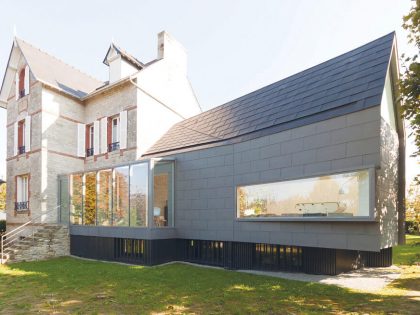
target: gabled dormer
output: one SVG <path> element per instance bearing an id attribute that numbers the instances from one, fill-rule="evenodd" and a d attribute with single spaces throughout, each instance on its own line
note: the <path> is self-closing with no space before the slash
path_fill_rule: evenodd
<path id="1" fill-rule="evenodd" d="M 2 85 L 0 92 L 0 106 L 6 108 L 7 103 L 10 99 L 10 97 L 14 91 L 15 99 L 17 100 L 29 94 L 30 84 L 30 69 L 22 53 L 18 44 L 18 39 L 14 38 L 13 44 L 6 69 Z"/>
<path id="2" fill-rule="evenodd" d="M 103 63 L 109 67 L 109 83 L 111 84 L 119 80 L 135 73 L 140 70 L 144 68 L 144 64 L 129 54 L 113 43 L 112 42 L 105 57 Z"/>

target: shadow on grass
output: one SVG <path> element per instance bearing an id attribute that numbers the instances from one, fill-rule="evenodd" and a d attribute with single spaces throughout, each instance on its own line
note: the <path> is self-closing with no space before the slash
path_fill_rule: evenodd
<path id="1" fill-rule="evenodd" d="M 151 267 L 130 266 L 81 260 L 70 258 L 61 258 L 47 261 L 16 264 L 0 268 L 0 312 L 13 313 L 24 311 L 79 313 L 123 313 L 127 314 L 138 313 L 218 313 L 231 314 L 254 313 L 287 313 L 336 312 L 416 313 L 420 304 L 407 297 L 360 293 L 337 287 L 313 283 L 300 282 L 214 269 L 203 268 L 180 264 Z"/>
<path id="2" fill-rule="evenodd" d="M 420 293 L 420 278 L 401 278 L 392 282 L 392 286 L 396 288 L 408 290 L 417 291 Z M 419 307 L 420 309 L 420 304 Z"/>

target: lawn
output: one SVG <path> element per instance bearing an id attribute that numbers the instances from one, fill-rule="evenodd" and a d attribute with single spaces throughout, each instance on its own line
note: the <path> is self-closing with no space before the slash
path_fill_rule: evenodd
<path id="1" fill-rule="evenodd" d="M 204 268 L 181 264 L 172 264 L 154 267 L 131 266 L 113 263 L 107 263 L 69 258 L 59 258 L 47 261 L 14 264 L 7 266 L 0 266 L 0 313 L 7 314 L 50 313 L 93 314 L 182 314 L 186 313 L 211 314 L 221 313 L 226 314 L 287 314 L 344 313 L 361 314 L 408 313 L 415 314 L 420 308 L 420 301 L 406 293 L 410 290 L 420 290 L 414 282 L 419 275 L 418 270 L 409 270 L 407 276 L 390 288 L 378 294 L 369 294 L 321 284 L 292 281 L 209 268 Z"/>
<path id="2" fill-rule="evenodd" d="M 420 263 L 420 236 L 414 235 L 406 235 L 406 245 L 394 247 L 393 250 L 393 263 L 396 265 L 412 265 L 416 263 Z"/>

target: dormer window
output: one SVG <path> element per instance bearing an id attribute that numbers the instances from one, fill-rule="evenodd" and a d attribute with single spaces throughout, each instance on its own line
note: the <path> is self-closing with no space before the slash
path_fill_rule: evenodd
<path id="1" fill-rule="evenodd" d="M 25 84 L 24 86 L 25 78 L 25 69 L 21 69 L 20 73 L 19 74 L 19 97 L 22 97 L 26 95 L 25 92 Z"/>
<path id="2" fill-rule="evenodd" d="M 29 94 L 29 68 L 30 67 L 26 66 L 25 67 L 19 70 L 16 74 L 16 100 L 25 96 Z"/>

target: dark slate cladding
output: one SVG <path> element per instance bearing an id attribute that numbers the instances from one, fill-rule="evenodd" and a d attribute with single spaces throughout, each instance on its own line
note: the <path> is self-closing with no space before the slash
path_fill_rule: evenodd
<path id="1" fill-rule="evenodd" d="M 145 155 L 181 150 L 192 149 L 196 146 L 235 143 L 238 138 L 242 141 L 320 121 L 379 105 L 381 100 L 385 79 L 395 34 L 391 33 L 376 40 L 344 54 L 301 72 L 267 86 L 203 113 L 180 122 L 172 127 Z"/>
<path id="2" fill-rule="evenodd" d="M 311 274 L 323 274 L 334 275 L 363 267 L 387 267 L 392 265 L 392 248 L 384 249 L 379 252 L 364 252 L 352 250 L 347 250 L 291 246 L 257 243 L 205 240 L 177 239 L 160 239 L 152 240 L 74 235 L 70 235 L 70 251 L 72 255 L 88 258 L 110 261 L 114 261 L 151 266 L 174 261 L 180 261 L 222 267 L 228 269 L 304 272 Z"/>

